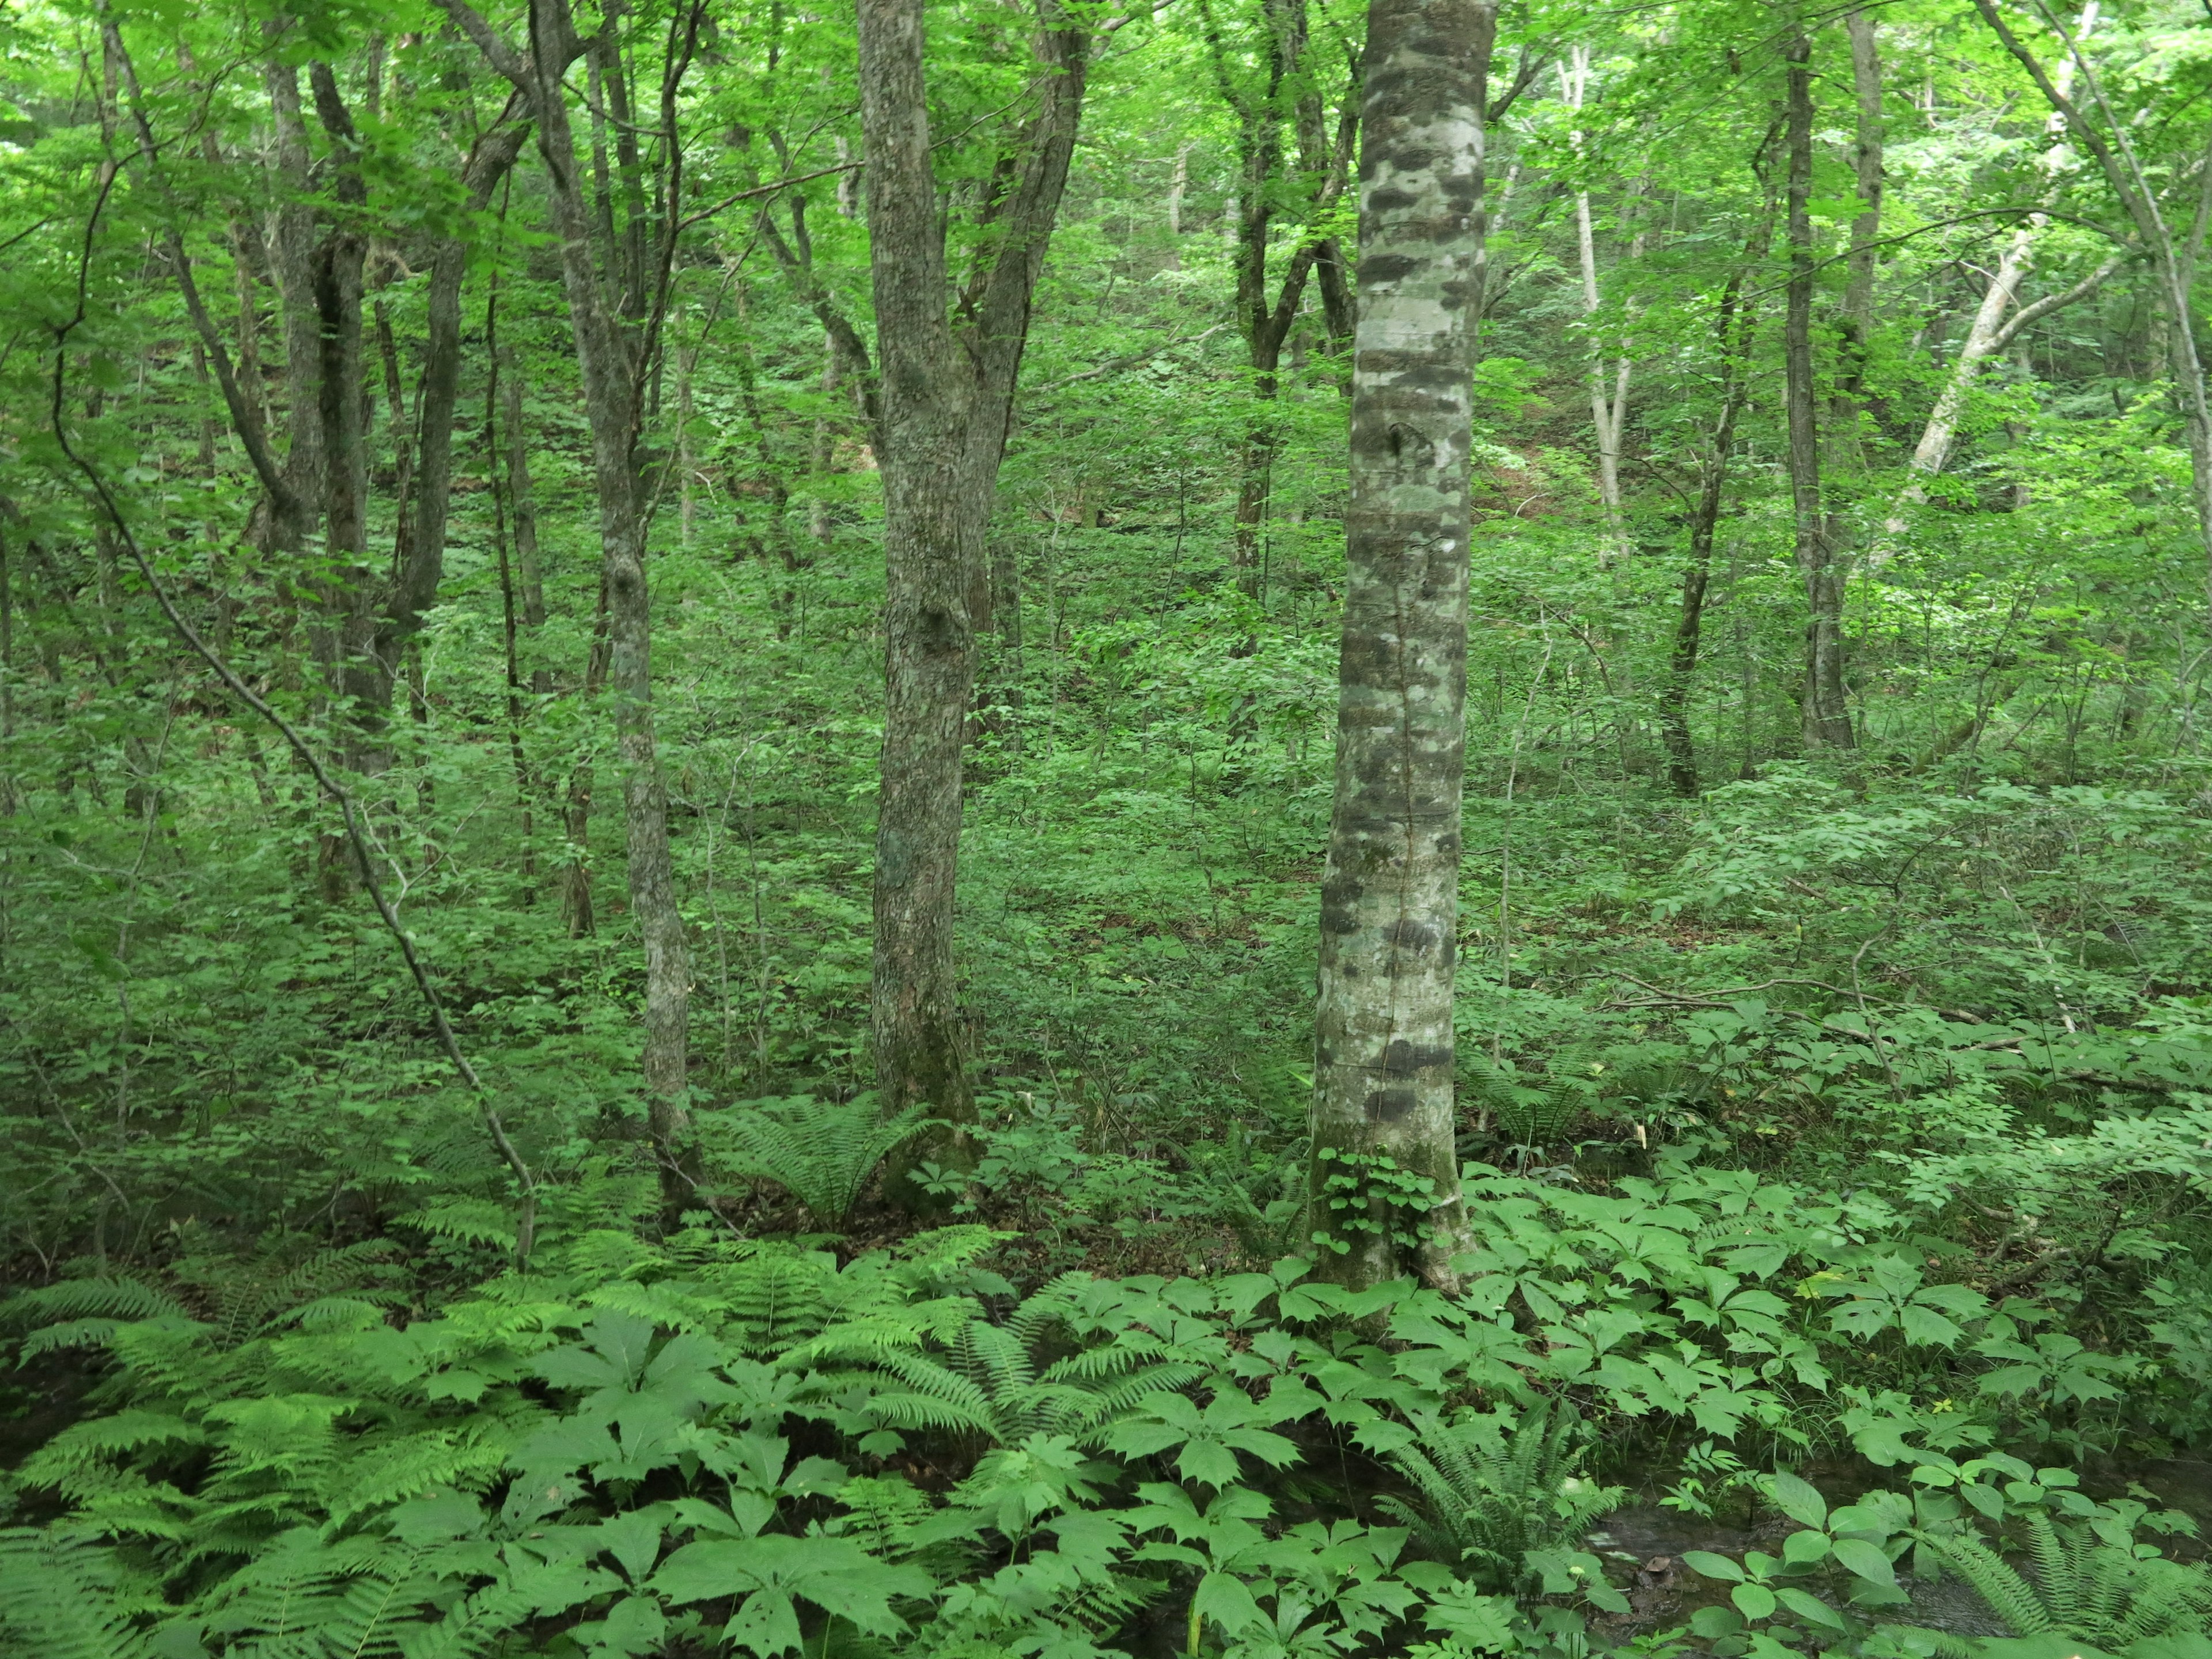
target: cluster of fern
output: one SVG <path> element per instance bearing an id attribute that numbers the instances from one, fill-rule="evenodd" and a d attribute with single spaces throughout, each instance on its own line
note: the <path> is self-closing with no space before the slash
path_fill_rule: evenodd
<path id="1" fill-rule="evenodd" d="M 402 1317 L 386 1248 L 273 1257 L 258 1269 L 68 1279 L 5 1305 L 22 1355 L 73 1349 L 100 1375 L 95 1412 L 48 1440 L 0 1494 L 39 1522 L 0 1534 L 0 1650 L 58 1659 L 700 1654 L 963 1659 L 1125 1654 L 1172 1622 L 1184 1651 L 1239 1659 L 1523 1651 L 1577 1659 L 1580 1609 L 1625 1607 L 1588 1534 L 1621 1496 L 1589 1474 L 1593 1415 L 1681 1414 L 1711 1433 L 1823 1407 L 1829 1364 L 1871 1329 L 1940 1352 L 1937 1316 L 1996 1332 L 1961 1286 L 1931 1284 L 1908 1235 L 1881 1247 L 1874 1218 L 1796 1189 L 1685 1166 L 1608 1199 L 1500 1176 L 1477 1183 L 1477 1238 L 1456 1297 L 1402 1283 L 1355 1295 L 1310 1279 L 1304 1261 L 1200 1280 L 1059 1275 L 1023 1294 L 991 1267 L 988 1230 L 953 1226 L 857 1258 L 705 1228 L 653 1242 L 635 1223 L 656 1200 L 650 1182 L 611 1174 L 548 1202 L 530 1271 L 506 1271 L 432 1314 Z M 1927 1554 L 1977 1585 L 2014 1630 L 2117 1648 L 2201 1629 L 2211 1604 L 2199 1577 L 2114 1532 L 2116 1510 L 2023 1519 L 2027 1570 L 1930 1510 L 1917 1522 Z M 1828 1518 L 1833 1553 L 1791 1556 L 1877 1607 L 1890 1561 L 1911 1547 L 1912 1507 Z M 1837 1422 L 1868 1449 L 1929 1453 L 1964 1420 L 1861 1391 Z M 1745 1582 L 1740 1603 L 1761 1620 L 1806 1589 Z M 416 1223 L 466 1242 L 490 1221 L 442 1207 Z M 1404 1483 L 1371 1494 L 1346 1488 L 1353 1458 Z M 832 1214 L 849 1181 L 805 1199 Z M 2045 1352 L 1993 1334 L 1990 1352 Z"/>

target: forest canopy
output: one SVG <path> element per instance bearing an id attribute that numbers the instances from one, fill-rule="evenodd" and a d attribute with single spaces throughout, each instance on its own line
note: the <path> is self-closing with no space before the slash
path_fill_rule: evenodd
<path id="1" fill-rule="evenodd" d="M 1603 6 L 1521 0 L 17 0 L 0 7 L 0 1654 L 144 1659 L 2212 1659 L 2212 760 L 2201 711 L 2212 677 L 2212 7 L 2172 0 L 1717 0 Z"/>

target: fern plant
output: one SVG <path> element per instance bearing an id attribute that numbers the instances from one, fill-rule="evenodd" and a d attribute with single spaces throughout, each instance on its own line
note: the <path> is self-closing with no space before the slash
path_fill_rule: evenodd
<path id="1" fill-rule="evenodd" d="M 2021 1518 L 2033 1573 L 2023 1573 L 1982 1538 L 1968 1534 L 1916 1535 L 2020 1638 L 2051 1636 L 2117 1653 L 2141 1639 L 2204 1633 L 2212 1620 L 2212 1571 L 2202 1564 L 2179 1564 L 2134 1540 L 2131 1523 L 2142 1506 L 2122 1504 L 2096 1522 L 2061 1522 L 2038 1510 Z M 1936 1648 L 1944 1659 L 1972 1659 L 1969 1645 L 1939 1632 Z"/>
<path id="2" fill-rule="evenodd" d="M 1470 1568 L 1470 1576 L 1500 1593 L 1513 1590 L 1526 1576 L 1525 1553 L 1569 1544 L 1621 1502 L 1622 1489 L 1600 1486 L 1580 1474 L 1584 1451 L 1582 1421 L 1571 1409 L 1545 1401 L 1515 1419 L 1510 1413 L 1464 1413 L 1450 1424 L 1429 1419 L 1419 1441 L 1388 1454 L 1390 1462 L 1413 1486 L 1418 1503 L 1387 1494 L 1378 1505 L 1408 1525 L 1432 1556 Z"/>
<path id="3" fill-rule="evenodd" d="M 842 1228 L 877 1166 L 895 1149 L 937 1122 L 917 1105 L 886 1120 L 878 1114 L 872 1095 L 864 1094 L 842 1103 L 800 1096 L 743 1103 L 703 1118 L 701 1127 L 710 1154 L 732 1176 L 773 1181 L 788 1191 L 816 1222 L 828 1229 Z"/>
<path id="4" fill-rule="evenodd" d="M 1155 1394 L 1182 1388 L 1204 1376 L 1205 1367 L 1179 1358 L 1164 1343 L 1144 1332 L 1124 1329 L 1107 1342 L 1077 1347 L 1056 1358 L 1046 1358 L 1054 1342 L 1063 1340 L 1073 1296 L 1086 1279 L 1078 1273 L 1050 1282 L 1013 1310 L 1001 1325 L 975 1313 L 948 1322 L 908 1317 L 851 1322 L 834 1328 L 791 1356 L 795 1364 L 857 1363 L 897 1380 L 901 1388 L 876 1387 L 866 1395 L 866 1413 L 884 1429 L 942 1432 L 986 1443 L 1016 1444 L 1035 1434 L 1083 1439 Z"/>
<path id="5" fill-rule="evenodd" d="M 115 1551 L 80 1540 L 26 1528 L 0 1531 L 0 1636 L 3 1650 L 48 1659 L 139 1659 L 149 1651 L 149 1638 L 138 1618 L 161 1604 L 151 1586 L 135 1583 L 119 1564 Z"/>

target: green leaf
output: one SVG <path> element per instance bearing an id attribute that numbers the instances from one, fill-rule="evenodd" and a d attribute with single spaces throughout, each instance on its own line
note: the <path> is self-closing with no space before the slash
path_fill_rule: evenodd
<path id="1" fill-rule="evenodd" d="M 1913 1345 L 1951 1346 L 1964 1334 L 1959 1326 L 1942 1315 L 1917 1304 L 1905 1305 L 1900 1311 L 1899 1324 L 1907 1342 Z"/>
<path id="2" fill-rule="evenodd" d="M 1218 1488 L 1236 1483 L 1241 1470 L 1236 1455 L 1218 1440 L 1194 1438 L 1187 1442 L 1176 1460 L 1176 1468 L 1184 1478 Z"/>
<path id="3" fill-rule="evenodd" d="M 762 1659 L 770 1659 L 801 1646 L 801 1633 L 792 1596 L 780 1589 L 765 1589 L 749 1595 L 724 1628 L 723 1638 L 760 1656 Z"/>
<path id="4" fill-rule="evenodd" d="M 1464 1581 L 1453 1585 L 1423 1607 L 1423 1619 L 1430 1629 L 1441 1632 L 1456 1644 L 1479 1652 L 1504 1653 L 1517 1646 L 1512 1630 L 1516 1607 L 1510 1597 L 1482 1594 Z"/>
<path id="5" fill-rule="evenodd" d="M 1723 1638 L 1735 1634 L 1744 1628 L 1745 1620 L 1732 1607 L 1712 1605 L 1698 1609 L 1692 1616 L 1689 1627 L 1692 1634 L 1709 1640 Z"/>
<path id="6" fill-rule="evenodd" d="M 1816 1488 L 1793 1473 L 1778 1470 L 1773 1476 L 1768 1496 L 1776 1508 L 1790 1519 L 1807 1528 L 1820 1528 L 1825 1526 L 1827 1510 L 1825 1500 Z"/>
<path id="7" fill-rule="evenodd" d="M 1877 1546 L 1863 1539 L 1841 1538 L 1835 1540 L 1831 1548 L 1838 1563 L 1857 1577 L 1881 1586 L 1894 1588 L 1895 1577 L 1893 1566 L 1887 1554 Z"/>
<path id="8" fill-rule="evenodd" d="M 1255 1625 L 1267 1622 L 1247 1585 L 1233 1574 L 1217 1571 L 1206 1574 L 1193 1597 L 1192 1610 L 1212 1623 L 1226 1634 L 1234 1637 Z"/>
<path id="9" fill-rule="evenodd" d="M 1691 1569 L 1705 1577 L 1724 1583 L 1742 1583 L 1745 1577 L 1742 1569 L 1735 1561 L 1710 1551 L 1686 1551 L 1680 1558 Z"/>
<path id="10" fill-rule="evenodd" d="M 1762 1584 L 1747 1583 L 1735 1585 L 1730 1591 L 1730 1600 L 1746 1619 L 1755 1621 L 1771 1617 L 1777 1607 L 1777 1597 L 1774 1592 Z"/>
<path id="11" fill-rule="evenodd" d="M 1812 1565 L 1826 1559 L 1830 1551 L 1830 1540 L 1825 1533 L 1808 1528 L 1785 1536 L 1783 1546 L 1783 1558 L 1785 1563 L 1793 1565 Z"/>
<path id="12" fill-rule="evenodd" d="M 1793 1588 L 1781 1587 L 1773 1592 L 1782 1605 L 1800 1618 L 1839 1632 L 1846 1628 L 1846 1622 L 1840 1613 L 1808 1592 Z"/>

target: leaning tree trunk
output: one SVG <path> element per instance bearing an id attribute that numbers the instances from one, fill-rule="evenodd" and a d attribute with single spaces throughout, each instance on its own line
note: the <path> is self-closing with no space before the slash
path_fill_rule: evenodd
<path id="1" fill-rule="evenodd" d="M 1309 1215 L 1324 1276 L 1362 1285 L 1410 1270 L 1433 1285 L 1455 1285 L 1450 1259 L 1466 1238 L 1455 1152 L 1454 992 L 1461 836 L 1470 530 L 1471 351 L 1480 231 L 1484 97 L 1496 17 L 1494 0 L 1373 0 L 1364 56 L 1346 581 L 1332 829 L 1322 898 Z"/>
<path id="2" fill-rule="evenodd" d="M 1813 105 L 1810 78 L 1810 40 L 1800 27 L 1784 42 L 1788 81 L 1785 119 L 1788 153 L 1787 231 L 1790 264 L 1784 331 L 1788 459 L 1795 518 L 1795 558 L 1808 598 L 1802 718 L 1806 748 L 1855 746 L 1843 678 L 1842 617 L 1844 580 L 1836 546 L 1840 529 L 1824 503 L 1811 335 L 1811 315 L 1816 264 L 1810 217 Z"/>

